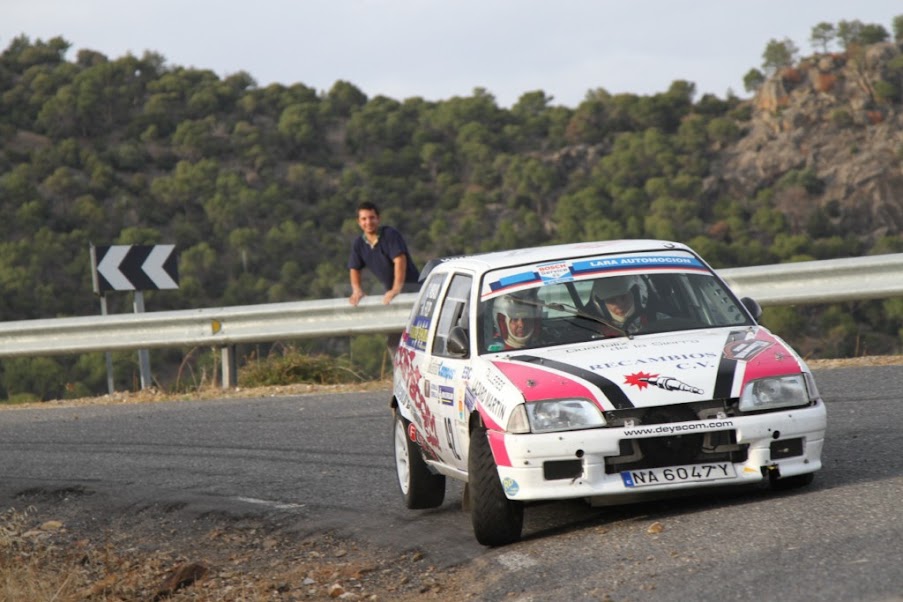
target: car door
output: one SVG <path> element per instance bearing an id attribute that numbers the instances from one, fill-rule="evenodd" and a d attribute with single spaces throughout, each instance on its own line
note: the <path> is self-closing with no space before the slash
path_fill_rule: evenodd
<path id="1" fill-rule="evenodd" d="M 448 350 L 448 340 L 452 329 L 456 327 L 469 328 L 472 292 L 474 277 L 469 273 L 456 272 L 451 274 L 449 283 L 441 300 L 438 317 L 431 341 L 429 362 L 427 361 L 425 390 L 430 404 L 439 420 L 438 428 L 443 456 L 448 464 L 462 470 L 466 470 L 467 458 L 467 421 L 469 412 L 465 403 L 465 391 L 471 368 L 470 353 L 463 357 L 457 356 Z"/>
<path id="2" fill-rule="evenodd" d="M 435 330 L 440 295 L 444 289 L 448 274 L 434 271 L 422 286 L 394 357 L 394 392 L 401 413 L 416 428 L 417 442 L 426 457 L 432 460 L 444 461 L 440 454 L 441 446 L 440 429 L 445 427 L 442 420 L 435 412 L 429 397 L 429 386 L 425 371 L 430 363 L 430 341 Z"/>

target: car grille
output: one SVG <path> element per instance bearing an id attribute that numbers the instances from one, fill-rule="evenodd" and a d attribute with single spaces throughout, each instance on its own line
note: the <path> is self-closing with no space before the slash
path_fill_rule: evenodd
<path id="1" fill-rule="evenodd" d="M 712 400 L 683 404 L 614 410 L 604 412 L 606 426 L 611 427 L 639 426 L 651 424 L 660 424 L 672 422 L 685 422 L 718 418 L 725 418 L 739 415 L 738 405 L 739 400 L 735 398 L 726 400 Z"/>
<path id="2" fill-rule="evenodd" d="M 744 462 L 748 456 L 748 445 L 737 444 L 735 430 L 719 431 L 627 439 L 620 440 L 620 455 L 605 458 L 606 473 L 612 474 L 625 470 L 651 468 L 723 461 Z M 703 402 L 646 408 L 635 408 L 606 412 L 607 427 L 635 427 L 729 417 L 736 415 L 736 400 L 723 401 L 711 400 Z"/>

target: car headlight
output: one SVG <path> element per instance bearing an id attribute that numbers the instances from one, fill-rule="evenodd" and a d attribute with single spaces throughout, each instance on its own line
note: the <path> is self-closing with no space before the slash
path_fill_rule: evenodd
<path id="1" fill-rule="evenodd" d="M 525 404 L 518 409 L 525 408 L 529 423 L 530 430 L 535 433 L 575 430 L 605 426 L 605 421 L 599 408 L 589 401 L 580 399 L 566 399 L 531 402 Z"/>
<path id="2" fill-rule="evenodd" d="M 739 410 L 745 412 L 767 410 L 786 407 L 803 406 L 808 404 L 811 400 L 803 373 L 785 376 L 764 378 L 750 382 L 744 387 L 739 400 Z"/>

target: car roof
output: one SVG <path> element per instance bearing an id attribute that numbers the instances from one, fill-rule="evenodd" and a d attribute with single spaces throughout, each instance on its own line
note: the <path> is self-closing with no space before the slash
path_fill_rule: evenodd
<path id="1" fill-rule="evenodd" d="M 693 252 L 688 246 L 673 241 L 642 239 L 629 239 L 574 243 L 515 249 L 481 254 L 433 259 L 427 263 L 421 273 L 421 281 L 425 280 L 429 273 L 440 265 L 447 269 L 461 268 L 480 273 L 495 269 L 528 264 L 535 264 L 591 256 L 648 251 L 664 251 L 683 250 Z"/>

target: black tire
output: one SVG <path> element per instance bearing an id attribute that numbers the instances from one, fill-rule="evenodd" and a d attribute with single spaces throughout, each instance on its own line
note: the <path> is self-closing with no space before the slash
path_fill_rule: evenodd
<path id="1" fill-rule="evenodd" d="M 440 506 L 444 501 L 446 485 L 446 476 L 439 474 L 434 474 L 424 461 L 419 448 L 408 436 L 408 430 L 409 422 L 396 412 L 393 429 L 393 442 L 397 479 L 406 507 L 410 509 L 419 509 L 434 508 Z"/>
<path id="2" fill-rule="evenodd" d="M 473 530 L 478 543 L 489 546 L 500 546 L 518 541 L 521 537 L 524 513 L 523 502 L 509 500 L 505 494 L 498 473 L 485 428 L 478 427 L 471 434 L 468 463 L 468 486 Z"/>
<path id="3" fill-rule="evenodd" d="M 796 475 L 791 477 L 779 478 L 775 478 L 771 479 L 770 484 L 771 489 L 775 491 L 787 491 L 809 486 L 813 481 L 816 473 L 805 473 L 807 474 Z"/>

